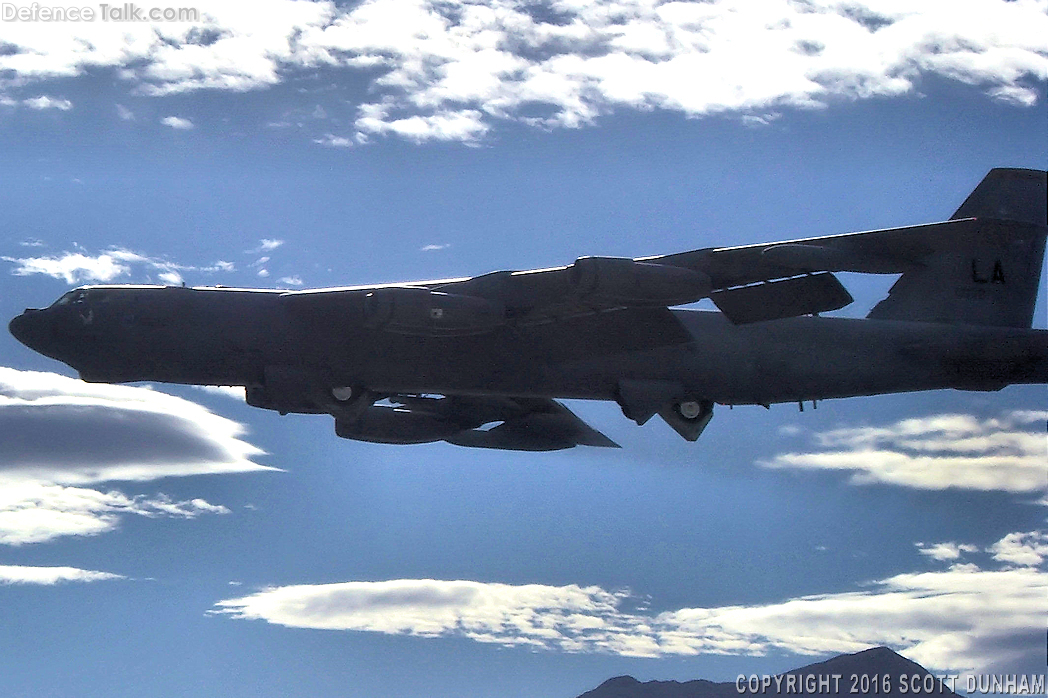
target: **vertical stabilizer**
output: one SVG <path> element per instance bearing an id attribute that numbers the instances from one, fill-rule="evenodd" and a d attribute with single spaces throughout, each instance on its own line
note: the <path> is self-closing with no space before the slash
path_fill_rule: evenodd
<path id="1" fill-rule="evenodd" d="M 1043 227 L 1048 226 L 1048 173 L 1039 170 L 996 168 L 991 170 L 953 215 L 950 220 L 965 218 L 990 218 L 1027 223 Z"/>
<path id="2" fill-rule="evenodd" d="M 1048 172 L 1033 170 L 1000 168 L 991 170 L 955 213 L 950 220 L 976 218 L 949 239 L 927 239 L 928 249 L 918 265 L 904 273 L 890 290 L 888 297 L 873 308 L 867 317 L 875 319 L 1027 328 L 1031 326 L 1044 255 L 1048 221 Z"/>

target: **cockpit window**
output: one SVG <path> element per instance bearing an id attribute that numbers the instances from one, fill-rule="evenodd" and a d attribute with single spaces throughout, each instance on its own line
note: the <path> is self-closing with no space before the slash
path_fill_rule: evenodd
<path id="1" fill-rule="evenodd" d="M 63 306 L 71 304 L 79 304 L 84 302 L 88 293 L 82 289 L 78 289 L 67 293 L 60 297 L 53 305 L 55 307 Z"/>

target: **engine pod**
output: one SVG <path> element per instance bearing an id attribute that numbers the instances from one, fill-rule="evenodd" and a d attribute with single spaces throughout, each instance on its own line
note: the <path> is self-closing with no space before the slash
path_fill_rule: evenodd
<path id="1" fill-rule="evenodd" d="M 472 296 L 439 292 L 423 288 L 402 287 L 377 289 L 366 294 L 364 301 L 364 324 L 368 327 L 407 335 L 446 336 L 481 334 L 491 331 L 505 324 L 505 310 L 503 305 L 497 301 Z"/>
<path id="2" fill-rule="evenodd" d="M 568 270 L 569 282 L 575 294 L 583 299 L 608 304 L 619 304 L 627 306 L 667 306 L 684 304 L 697 301 L 708 296 L 711 290 L 712 283 L 707 274 L 683 267 L 635 261 L 627 258 L 597 257 L 581 257 Z"/>

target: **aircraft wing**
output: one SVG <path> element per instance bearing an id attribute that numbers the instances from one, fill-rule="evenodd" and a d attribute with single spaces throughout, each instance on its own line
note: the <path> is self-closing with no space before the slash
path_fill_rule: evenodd
<path id="1" fill-rule="evenodd" d="M 708 248 L 667 255 L 637 258 L 581 257 L 570 265 L 534 270 L 490 272 L 476 277 L 391 285 L 289 292 L 292 303 L 304 296 L 345 295 L 361 298 L 364 324 L 405 334 L 430 335 L 480 334 L 507 325 L 524 330 L 534 326 L 627 309 L 652 311 L 710 298 L 732 322 L 739 324 L 832 311 L 848 305 L 853 300 L 832 272 L 902 273 L 919 267 L 948 241 L 974 239 L 986 233 L 974 217 L 925 225 L 734 247 Z"/>
<path id="2" fill-rule="evenodd" d="M 336 433 L 343 438 L 384 443 L 422 443 L 443 440 L 459 446 L 507 450 L 536 451 L 561 450 L 579 445 L 618 448 L 616 443 L 586 423 L 561 403 L 547 398 L 446 396 L 395 395 L 388 398 L 388 404 L 370 406 L 355 420 L 336 419 Z"/>
<path id="3" fill-rule="evenodd" d="M 440 292 L 486 298 L 499 303 L 511 323 L 526 326 L 622 308 L 665 307 L 690 303 L 708 297 L 736 324 L 836 310 L 853 301 L 831 272 L 900 273 L 921 265 L 922 259 L 935 250 L 934 239 L 976 234 L 976 220 L 964 219 L 926 225 L 733 247 L 707 248 L 676 254 L 637 258 L 584 257 L 567 266 L 523 271 L 501 271 L 467 279 L 455 280 L 433 287 Z"/>
<path id="4" fill-rule="evenodd" d="M 638 261 L 700 269 L 709 275 L 713 289 L 723 289 L 814 272 L 902 273 L 922 264 L 922 260 L 938 248 L 936 241 L 975 235 L 978 228 L 976 218 L 967 218 L 931 224 L 731 247 L 709 248 L 661 256 L 642 258 Z"/>

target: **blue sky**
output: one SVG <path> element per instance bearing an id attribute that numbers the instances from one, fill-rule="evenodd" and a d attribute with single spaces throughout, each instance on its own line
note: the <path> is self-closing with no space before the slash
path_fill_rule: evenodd
<path id="1" fill-rule="evenodd" d="M 179 386 L 88 386 L 3 333 L 0 348 L 0 679 L 12 695 L 112 695 L 575 696 L 611 676 L 731 680 L 740 672 L 783 670 L 838 653 L 886 643 L 934 670 L 1043 672 L 1047 587 L 1045 386 L 1015 386 L 996 393 L 939 392 L 830 401 L 799 414 L 795 406 L 721 409 L 698 443 L 689 444 L 656 420 L 639 429 L 610 404 L 575 402 L 570 407 L 624 447 L 526 454 L 475 451 L 442 444 L 402 447 L 343 441 L 327 416 L 280 416 L 248 407 L 234 395 Z M 563 264 L 585 254 L 637 256 L 945 220 L 992 166 L 1048 168 L 1048 13 L 1044 2 L 902 3 L 435 3 L 382 0 L 346 5 L 272 0 L 249 11 L 231 4 L 200 4 L 201 19 L 189 23 L 0 22 L 0 316 L 48 304 L 71 286 L 94 282 L 162 282 L 296 288 L 446 277 Z M 857 302 L 840 313 L 860 317 L 884 294 L 892 279 L 847 277 Z M 1047 325 L 1043 277 L 1034 326 Z"/>

